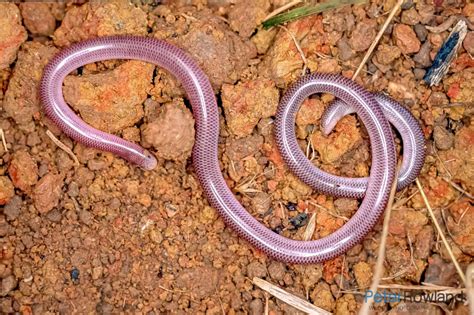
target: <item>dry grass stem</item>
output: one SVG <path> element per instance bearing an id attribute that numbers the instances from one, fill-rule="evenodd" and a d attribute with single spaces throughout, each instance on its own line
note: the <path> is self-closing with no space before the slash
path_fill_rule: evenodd
<path id="1" fill-rule="evenodd" d="M 4 145 L 5 152 L 8 152 L 7 144 L 5 138 L 4 132 L 3 129 L 0 128 L 0 136 L 2 141 L 3 147 Z"/>
<path id="2" fill-rule="evenodd" d="M 370 287 L 371 292 L 376 292 L 383 274 L 383 265 L 385 258 L 385 252 L 389 226 L 390 217 L 396 191 L 397 186 L 397 182 L 400 165 L 399 163 L 396 170 L 394 176 L 394 180 L 391 189 L 388 202 L 386 207 L 381 238 L 379 246 L 378 254 L 371 286 Z M 359 314 L 363 315 L 367 315 L 370 311 L 370 307 L 374 300 L 372 295 L 363 305 L 360 310 Z"/>
<path id="3" fill-rule="evenodd" d="M 307 60 L 305 55 L 298 41 L 292 32 L 284 26 L 280 25 L 279 26 L 279 27 L 285 30 L 290 36 L 293 40 L 296 47 L 300 55 L 304 65 L 302 72 L 302 75 L 305 75 L 308 67 L 307 66 Z"/>
<path id="4" fill-rule="evenodd" d="M 50 132 L 52 131 L 47 130 L 46 133 L 51 140 L 60 148 L 68 154 L 74 161 L 76 165 L 78 165 L 80 164 L 77 157 L 76 156 L 72 151 L 70 148 L 69 148 L 58 139 Z"/>
<path id="5" fill-rule="evenodd" d="M 466 283 L 466 279 L 464 274 L 457 260 L 454 255 L 445 235 L 440 226 L 437 219 L 436 218 L 429 202 L 425 194 L 422 186 L 418 178 L 417 177 L 416 182 L 417 186 L 419 191 L 420 191 L 422 198 L 427 208 L 431 218 L 446 248 L 451 259 L 452 260 L 459 275 L 464 284 Z"/>
<path id="6" fill-rule="evenodd" d="M 396 4 L 390 13 L 384 24 L 378 33 L 375 39 L 369 48 L 361 63 L 354 74 L 352 78 L 353 81 L 359 74 L 363 67 L 366 63 L 370 57 L 373 51 L 377 45 L 384 33 L 386 29 L 401 6 L 404 0 L 398 0 Z"/>
<path id="7" fill-rule="evenodd" d="M 254 277 L 252 281 L 256 286 L 269 293 L 280 300 L 300 310 L 309 314 L 322 315 L 326 315 L 333 314 L 329 312 L 312 304 L 307 301 L 300 298 L 260 278 Z"/>
<path id="8" fill-rule="evenodd" d="M 291 8 L 303 2 L 302 0 L 294 0 L 289 3 L 282 6 L 276 9 L 269 14 L 264 18 L 263 22 Z"/>

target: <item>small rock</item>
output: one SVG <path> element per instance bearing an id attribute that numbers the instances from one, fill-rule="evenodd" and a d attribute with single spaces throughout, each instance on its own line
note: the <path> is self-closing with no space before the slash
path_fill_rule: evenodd
<path id="1" fill-rule="evenodd" d="M 457 286 L 457 273 L 454 265 L 450 262 L 445 262 L 440 256 L 435 254 L 428 259 L 428 266 L 425 273 L 424 281 L 431 284 L 442 286 Z"/>
<path id="2" fill-rule="evenodd" d="M 453 147 L 454 145 L 454 134 L 448 131 L 445 127 L 437 125 L 436 127 L 435 125 L 433 132 L 433 136 L 435 143 L 436 147 L 441 150 L 447 150 Z"/>
<path id="3" fill-rule="evenodd" d="M 143 109 L 142 104 L 147 97 L 147 92 L 152 86 L 150 82 L 152 78 L 154 69 L 154 65 L 139 61 L 128 61 L 109 72 L 94 74 L 87 74 L 80 76 L 74 76 L 70 75 L 65 78 L 63 90 L 66 102 L 79 112 L 83 120 L 95 128 L 110 133 L 117 132 L 125 128 L 133 125 L 143 118 Z"/>
<path id="4" fill-rule="evenodd" d="M 16 288 L 17 284 L 17 280 L 14 275 L 10 275 L 3 279 L 2 280 L 2 289 L 1 296 L 3 297 L 9 294 L 12 290 Z"/>
<path id="5" fill-rule="evenodd" d="M 14 153 L 13 158 L 8 169 L 8 172 L 15 186 L 16 187 L 25 192 L 30 192 L 32 186 L 36 184 L 38 180 L 38 168 L 36 163 L 31 156 L 27 151 L 18 151 Z"/>
<path id="6" fill-rule="evenodd" d="M 53 222 L 57 223 L 61 221 L 62 217 L 61 211 L 58 209 L 56 208 L 51 211 L 47 213 L 46 218 L 52 222 Z"/>
<path id="7" fill-rule="evenodd" d="M 192 23 L 189 27 L 189 32 L 182 36 L 178 36 L 176 39 L 170 38 L 170 40 L 189 53 L 207 75 L 215 91 L 218 92 L 224 83 L 232 84 L 238 80 L 242 72 L 247 66 L 250 59 L 255 57 L 257 52 L 255 47 L 251 41 L 243 41 L 242 38 L 230 30 L 228 26 L 221 20 L 213 16 L 208 15 Z M 176 26 L 171 26 L 176 33 Z"/>
<path id="8" fill-rule="evenodd" d="M 418 68 L 415 68 L 413 71 L 414 75 L 417 80 L 422 80 L 424 77 L 426 73 L 426 70 Z"/>
<path id="9" fill-rule="evenodd" d="M 101 1 L 86 3 L 80 6 L 72 6 L 67 12 L 59 28 L 54 33 L 54 43 L 58 46 L 68 46 L 72 43 L 90 38 L 101 36 L 130 34 L 143 36 L 147 34 L 147 20 L 146 13 L 139 8 L 127 1 L 114 0 L 112 1 Z"/>
<path id="10" fill-rule="evenodd" d="M 13 3 L 4 2 L 0 4 L 0 43 L 3 43 L 0 47 L 0 70 L 8 67 L 16 58 L 18 50 L 21 45 L 27 38 L 27 33 L 21 22 L 20 12 L 17 6 Z"/>
<path id="11" fill-rule="evenodd" d="M 372 275 L 373 275 L 371 266 L 365 262 L 359 262 L 353 266 L 353 270 L 358 286 L 359 290 L 360 289 L 368 288 L 370 286 L 372 279 Z"/>
<path id="12" fill-rule="evenodd" d="M 404 10 L 402 13 L 401 18 L 401 22 L 404 24 L 410 25 L 412 26 L 418 24 L 420 20 L 420 17 L 416 9 L 415 8 L 411 8 L 408 10 Z"/>
<path id="13" fill-rule="evenodd" d="M 232 29 L 237 32 L 243 37 L 247 38 L 251 36 L 254 31 L 257 27 L 261 23 L 268 13 L 271 5 L 269 0 L 258 0 L 254 1 L 241 1 L 237 2 L 235 6 L 232 7 L 228 15 L 229 24 Z"/>
<path id="14" fill-rule="evenodd" d="M 272 80 L 259 79 L 233 85 L 223 85 L 222 90 L 222 102 L 224 109 L 226 121 L 229 128 L 232 133 L 239 137 L 250 135 L 261 118 L 266 118 L 275 115 L 279 100 L 279 92 Z"/>
<path id="15" fill-rule="evenodd" d="M 420 49 L 421 44 L 415 33 L 411 27 L 407 25 L 403 24 L 398 24 L 394 27 L 393 34 L 396 44 L 401 50 L 403 54 L 410 54 L 418 52 Z"/>
<path id="16" fill-rule="evenodd" d="M 280 262 L 272 261 L 268 267 L 268 272 L 270 277 L 274 280 L 278 281 L 282 281 L 283 280 L 285 275 L 286 269 L 284 264 Z"/>
<path id="17" fill-rule="evenodd" d="M 21 14 L 23 18 L 24 23 L 26 27 L 32 34 L 39 35 L 47 36 L 51 35 L 54 31 L 56 27 L 56 20 L 51 10 L 50 4 L 43 2 L 25 2 L 20 4 Z"/>
<path id="18" fill-rule="evenodd" d="M 225 153 L 230 160 L 236 162 L 241 160 L 246 157 L 252 156 L 258 152 L 263 143 L 263 138 L 259 135 L 252 135 L 244 138 L 236 139 L 228 138 L 228 142 L 225 151 Z"/>
<path id="19" fill-rule="evenodd" d="M 354 51 L 358 52 L 367 50 L 370 46 L 375 38 L 376 35 L 377 23 L 375 19 L 364 19 L 356 25 L 356 27 L 352 33 L 352 35 L 349 40 L 350 45 Z"/>
<path id="20" fill-rule="evenodd" d="M 6 216 L 8 221 L 12 221 L 18 218 L 20 211 L 22 203 L 22 198 L 16 195 L 5 205 L 3 211 Z"/>
<path id="21" fill-rule="evenodd" d="M 470 201 L 466 199 L 461 199 L 450 206 L 449 211 L 451 215 L 448 219 L 447 226 L 454 241 L 459 247 L 463 252 L 469 255 L 474 256 L 474 207 Z"/>
<path id="22" fill-rule="evenodd" d="M 63 183 L 63 177 L 59 175 L 48 173 L 42 178 L 40 180 L 36 185 L 33 192 L 33 197 L 35 206 L 38 211 L 43 214 L 48 212 L 58 205 L 59 199 L 61 194 L 61 190 Z"/>
<path id="23" fill-rule="evenodd" d="M 426 39 L 428 35 L 428 31 L 424 25 L 420 23 L 419 23 L 414 26 L 414 30 L 418 38 L 421 42 L 424 42 Z"/>
<path id="24" fill-rule="evenodd" d="M 251 37 L 251 40 L 254 44 L 257 50 L 258 55 L 259 54 L 265 54 L 268 50 L 274 39 L 276 34 L 277 34 L 277 30 L 276 28 L 272 28 L 268 30 L 263 29 L 259 29 L 255 35 Z"/>
<path id="25" fill-rule="evenodd" d="M 349 60 L 354 56 L 354 52 L 351 47 L 347 38 L 346 37 L 342 37 L 337 43 L 337 47 L 339 48 L 339 58 L 344 61 Z"/>
<path id="26" fill-rule="evenodd" d="M 474 31 L 470 31 L 472 32 L 468 32 L 466 36 L 463 41 L 463 46 L 467 53 L 472 56 L 474 55 Z"/>
<path id="27" fill-rule="evenodd" d="M 431 49 L 431 45 L 429 41 L 426 41 L 421 47 L 421 48 L 418 53 L 413 56 L 413 60 L 417 63 L 419 67 L 426 68 L 430 66 L 431 66 L 432 62 L 430 56 Z"/>
<path id="28" fill-rule="evenodd" d="M 144 147 L 148 148 L 152 146 L 156 149 L 156 154 L 163 158 L 173 160 L 186 160 L 191 154 L 194 143 L 195 132 L 194 129 L 194 120 L 191 112 L 187 109 L 182 101 L 177 101 L 164 104 L 160 109 L 160 113 L 156 119 L 143 127 L 142 132 L 142 143 Z"/>
<path id="29" fill-rule="evenodd" d="M 325 105 L 320 99 L 312 98 L 304 100 L 296 116 L 296 124 L 299 126 L 305 126 L 311 124 L 317 124 L 319 121 L 325 108 Z"/>
<path id="30" fill-rule="evenodd" d="M 325 309 L 325 310 L 330 312 L 334 310 L 336 303 L 328 285 L 327 283 L 321 282 L 316 287 L 311 293 L 310 296 L 315 306 Z"/>
<path id="31" fill-rule="evenodd" d="M 13 185 L 9 178 L 5 176 L 0 176 L 0 205 L 4 205 L 8 203 L 12 198 L 15 194 Z"/>
<path id="32" fill-rule="evenodd" d="M 255 212 L 259 214 L 263 214 L 267 212 L 270 209 L 271 205 L 272 198 L 267 194 L 263 192 L 259 192 L 251 199 L 252 208 Z"/>
<path id="33" fill-rule="evenodd" d="M 343 155 L 358 146 L 362 141 L 362 137 L 359 130 L 356 125 L 357 124 L 356 119 L 352 116 L 347 116 L 339 121 L 335 128 L 335 132 L 332 132 L 329 137 L 324 137 L 320 131 L 315 132 L 313 135 L 312 140 L 315 150 L 317 150 L 320 155 L 323 162 L 327 164 L 330 164 L 340 160 Z"/>
<path id="34" fill-rule="evenodd" d="M 425 225 L 422 229 L 417 235 L 414 254 L 415 258 L 422 259 L 427 259 L 429 256 L 433 242 L 433 238 L 434 234 L 433 229 L 430 225 Z"/>
<path id="35" fill-rule="evenodd" d="M 393 63 L 393 61 L 400 57 L 401 53 L 400 49 L 398 48 L 399 47 L 382 44 L 380 44 L 375 55 L 375 58 L 377 62 L 383 65 L 389 65 Z"/>
<path id="36" fill-rule="evenodd" d="M 249 306 L 250 312 L 251 315 L 260 315 L 264 313 L 264 307 L 263 302 L 259 299 L 254 299 L 250 302 Z"/>
<path id="37" fill-rule="evenodd" d="M 10 79 L 4 100 L 3 106 L 7 117 L 12 117 L 16 123 L 22 124 L 26 124 L 32 121 L 33 117 L 39 116 L 40 108 L 40 103 L 38 93 L 39 83 L 43 73 L 43 68 L 57 51 L 54 47 L 44 45 L 38 42 L 28 42 L 23 45 L 21 50 L 18 54 L 18 58 L 16 62 L 12 77 Z"/>
<path id="38" fill-rule="evenodd" d="M 72 270 L 71 268 L 70 275 L 70 277 L 73 282 L 73 283 L 77 283 L 79 281 L 80 273 L 79 269 L 78 269 L 75 267 L 74 266 Z"/>
<path id="39" fill-rule="evenodd" d="M 264 277 L 267 275 L 267 271 L 264 264 L 261 263 L 257 261 L 252 261 L 247 267 L 247 276 L 251 279 L 253 279 L 255 277 L 263 278 Z"/>

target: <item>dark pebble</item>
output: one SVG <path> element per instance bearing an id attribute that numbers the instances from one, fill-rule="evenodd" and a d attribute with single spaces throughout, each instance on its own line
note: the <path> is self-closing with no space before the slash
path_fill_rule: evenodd
<path id="1" fill-rule="evenodd" d="M 426 70 L 418 68 L 415 68 L 414 71 L 414 75 L 417 80 L 422 80 L 426 73 Z"/>
<path id="2" fill-rule="evenodd" d="M 407 10 L 413 7 L 414 3 L 414 1 L 413 0 L 410 0 L 406 1 L 402 4 L 401 9 L 403 10 Z"/>
<path id="3" fill-rule="evenodd" d="M 7 221 L 12 221 L 18 218 L 20 212 L 22 201 L 21 197 L 15 195 L 4 208 L 3 212 L 6 216 Z"/>
<path id="4" fill-rule="evenodd" d="M 418 38 L 421 42 L 424 42 L 426 40 L 428 33 L 428 31 L 425 26 L 419 23 L 414 26 L 414 30 Z"/>

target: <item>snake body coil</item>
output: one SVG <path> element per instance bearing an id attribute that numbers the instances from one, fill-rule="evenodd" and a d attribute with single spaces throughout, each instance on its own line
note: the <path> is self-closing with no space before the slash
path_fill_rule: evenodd
<path id="1" fill-rule="evenodd" d="M 301 102 L 311 94 L 325 92 L 332 93 L 356 110 L 367 128 L 372 146 L 372 166 L 370 179 L 361 182 L 357 189 L 366 193 L 359 210 L 345 225 L 331 235 L 315 241 L 299 241 L 288 239 L 269 230 L 249 214 L 236 199 L 226 184 L 220 170 L 218 158 L 219 115 L 215 96 L 207 77 L 191 58 L 180 49 L 158 39 L 129 36 L 112 36 L 83 41 L 65 49 L 55 56 L 45 68 L 40 88 L 41 100 L 46 114 L 70 137 L 89 146 L 114 153 L 147 170 L 153 169 L 156 165 L 156 159 L 141 147 L 117 137 L 97 130 L 84 123 L 65 103 L 62 93 L 62 83 L 67 74 L 79 67 L 89 63 L 110 59 L 136 59 L 152 63 L 164 68 L 174 75 L 182 84 L 190 101 L 195 119 L 196 137 L 193 152 L 193 161 L 199 181 L 208 200 L 217 210 L 227 224 L 253 245 L 277 260 L 295 263 L 312 263 L 325 261 L 340 255 L 363 239 L 376 223 L 384 209 L 394 177 L 396 156 L 393 138 L 388 121 L 374 97 L 352 81 L 336 75 L 314 74 L 303 77 L 290 88 L 281 101 L 275 123 L 277 144 L 283 155 L 291 170 L 304 181 L 322 192 L 338 196 L 356 197 L 361 195 L 353 191 L 351 180 L 318 171 L 304 156 L 297 144 L 294 135 L 294 119 Z"/>

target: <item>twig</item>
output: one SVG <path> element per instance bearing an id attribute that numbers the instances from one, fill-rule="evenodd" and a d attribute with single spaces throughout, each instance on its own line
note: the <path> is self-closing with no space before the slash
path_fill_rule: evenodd
<path id="1" fill-rule="evenodd" d="M 76 156 L 72 151 L 70 148 L 69 148 L 59 140 L 48 130 L 46 130 L 46 133 L 51 140 L 60 148 L 68 154 L 74 161 L 76 165 L 78 165 L 80 164 L 77 157 Z"/>
<path id="2" fill-rule="evenodd" d="M 380 282 L 383 272 L 383 265 L 385 258 L 385 253 L 387 237 L 388 236 L 389 224 L 392 208 L 397 186 L 397 182 L 400 165 L 399 163 L 395 172 L 394 176 L 394 180 L 391 188 L 388 202 L 386 207 L 381 238 L 379 246 L 378 254 L 371 286 L 370 287 L 371 292 L 376 292 Z M 373 295 L 363 304 L 360 310 L 359 314 L 364 315 L 369 314 L 370 308 L 374 300 Z"/>
<path id="3" fill-rule="evenodd" d="M 264 22 L 273 17 L 299 4 L 303 1 L 301 0 L 295 0 L 291 2 L 276 9 L 266 16 L 263 21 Z"/>
<path id="4" fill-rule="evenodd" d="M 358 76 L 364 65 L 365 65 L 379 41 L 383 35 L 386 29 L 401 6 L 404 0 L 398 0 L 396 4 L 390 13 L 384 24 L 377 35 L 375 39 L 369 48 L 361 63 L 354 74 L 352 78 L 353 81 L 357 76 Z"/>
<path id="5" fill-rule="evenodd" d="M 291 31 L 284 26 L 280 25 L 279 26 L 279 27 L 285 30 L 290 36 L 294 42 L 295 45 L 300 55 L 304 65 L 302 72 L 302 76 L 306 74 L 307 64 L 307 60 L 305 55 L 298 41 Z"/>
<path id="6" fill-rule="evenodd" d="M 450 180 L 446 178 L 442 177 L 441 177 L 443 180 L 449 184 L 454 188 L 466 196 L 470 199 L 473 200 L 474 198 L 474 196 L 466 191 L 458 185 Z"/>
<path id="7" fill-rule="evenodd" d="M 348 220 L 349 222 L 349 218 L 340 215 L 332 212 L 328 209 L 316 203 L 315 201 L 309 200 L 308 203 L 320 209 L 334 217 L 341 219 L 347 222 Z"/>
<path id="8" fill-rule="evenodd" d="M 433 222 L 439 234 L 440 235 L 448 253 L 460 277 L 464 284 L 466 284 L 466 279 L 464 274 L 458 262 L 455 257 L 449 244 L 436 218 L 429 202 L 425 194 L 422 186 L 418 178 L 417 177 L 416 182 L 418 189 L 427 208 Z"/>
<path id="9" fill-rule="evenodd" d="M 5 138 L 4 132 L 2 128 L 0 128 L 0 136 L 2 140 L 3 145 L 6 152 L 8 152 L 7 144 Z"/>
<path id="10" fill-rule="evenodd" d="M 282 289 L 264 280 L 257 277 L 254 277 L 252 281 L 257 286 L 284 302 L 300 310 L 309 314 L 325 315 L 329 315 L 333 313 L 331 313 L 310 303 L 309 302 L 289 293 Z"/>

